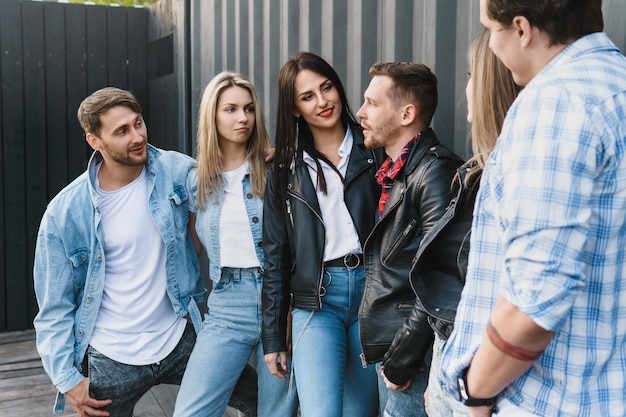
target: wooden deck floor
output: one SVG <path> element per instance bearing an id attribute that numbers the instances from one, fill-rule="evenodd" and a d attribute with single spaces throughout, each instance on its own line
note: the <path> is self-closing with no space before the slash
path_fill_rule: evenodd
<path id="1" fill-rule="evenodd" d="M 55 416 L 52 412 L 56 391 L 42 367 L 41 362 L 35 347 L 35 334 L 33 330 L 0 333 L 0 417 L 44 417 Z M 155 387 L 142 398 L 135 408 L 135 417 L 168 417 L 172 416 L 176 395 L 179 387 L 171 385 L 161 385 Z M 229 407 L 223 417 L 238 417 L 240 413 Z M 64 416 L 77 416 L 68 404 L 65 411 Z"/>

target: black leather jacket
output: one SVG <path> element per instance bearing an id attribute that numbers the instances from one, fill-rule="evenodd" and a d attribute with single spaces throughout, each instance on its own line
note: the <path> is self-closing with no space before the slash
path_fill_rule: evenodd
<path id="1" fill-rule="evenodd" d="M 289 173 L 286 197 L 278 208 L 276 204 L 276 194 L 282 191 L 274 189 L 273 172 L 269 174 L 264 203 L 263 236 L 266 265 L 263 278 L 262 303 L 263 312 L 262 341 L 265 353 L 286 351 L 286 322 L 290 301 L 295 308 L 310 310 L 319 310 L 322 304 L 320 290 L 324 268 L 323 263 L 325 229 L 314 186 L 306 164 L 302 159 L 302 151 L 298 151 L 294 173 Z M 363 137 L 353 130 L 354 141 L 346 173 L 344 192 L 344 198 L 362 245 L 374 226 L 380 190 L 374 175 L 382 162 L 383 151 L 371 151 L 363 145 Z"/>
<path id="2" fill-rule="evenodd" d="M 458 171 L 455 183 L 456 195 L 442 217 L 423 238 L 422 243 L 417 253 L 413 267 L 410 273 L 411 285 L 421 304 L 431 326 L 441 339 L 447 340 L 452 331 L 457 308 L 465 281 L 470 242 L 473 209 L 476 196 L 477 186 L 469 190 L 463 184 L 466 172 L 470 169 L 468 165 L 464 165 Z"/>
<path id="3" fill-rule="evenodd" d="M 433 332 L 426 320 L 414 321 L 412 312 L 420 310 L 415 295 L 410 285 L 409 276 L 414 257 L 422 237 L 441 217 L 453 196 L 451 185 L 456 169 L 463 163 L 454 153 L 440 143 L 432 129 L 424 131 L 412 150 L 402 172 L 397 178 L 382 216 L 367 240 L 364 249 L 366 273 L 365 289 L 359 312 L 360 330 L 364 361 L 368 363 L 383 362 L 386 377 L 395 384 L 402 385 L 414 375 L 423 365 L 423 356 L 415 355 L 420 346 L 432 346 Z"/>

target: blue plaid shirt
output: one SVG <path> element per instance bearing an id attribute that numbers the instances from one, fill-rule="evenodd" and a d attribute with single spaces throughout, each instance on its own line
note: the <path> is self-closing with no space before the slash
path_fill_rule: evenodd
<path id="1" fill-rule="evenodd" d="M 538 416 L 624 416 L 626 399 L 626 59 L 603 32 L 580 38 L 556 56 L 522 91 L 507 115 L 500 138 L 486 165 L 475 207 L 467 279 L 456 317 L 455 329 L 444 349 L 442 361 L 446 388 L 456 394 L 456 378 L 470 362 L 479 345 L 496 298 L 502 295 L 546 330 L 555 331 L 556 335 L 544 353 L 529 370 L 506 388 L 501 397 Z"/>

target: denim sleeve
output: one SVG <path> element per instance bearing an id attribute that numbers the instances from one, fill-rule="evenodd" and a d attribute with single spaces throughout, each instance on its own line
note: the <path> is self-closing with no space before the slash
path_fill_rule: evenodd
<path id="1" fill-rule="evenodd" d="M 36 341 L 37 348 L 44 368 L 54 384 L 60 392 L 65 393 L 78 384 L 83 378 L 74 363 L 75 353 L 75 340 L 74 333 L 75 315 L 77 308 L 72 266 L 65 252 L 63 243 L 59 236 L 54 220 L 48 215 L 44 215 L 38 235 L 36 246 L 33 275 L 35 293 L 40 310 L 34 320 L 34 326 L 37 334 Z"/>

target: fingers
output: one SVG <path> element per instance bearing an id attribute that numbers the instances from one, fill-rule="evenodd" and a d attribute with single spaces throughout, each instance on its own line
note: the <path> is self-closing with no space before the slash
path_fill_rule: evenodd
<path id="1" fill-rule="evenodd" d="M 425 391 L 424 394 L 424 399 L 425 411 L 428 416 L 429 413 L 429 408 L 428 404 L 429 396 L 429 386 L 427 386 Z"/>
<path id="2" fill-rule="evenodd" d="M 75 409 L 80 417 L 84 416 L 95 417 L 107 417 L 111 415 L 108 411 L 99 409 L 101 407 L 111 404 L 112 400 L 94 400 L 95 404 L 92 406 L 88 406 L 86 405 L 82 406 L 81 411 Z"/>
<path id="3" fill-rule="evenodd" d="M 383 378 L 384 381 L 387 389 L 394 391 L 400 392 L 406 390 L 410 385 L 412 380 L 408 380 L 405 384 L 401 385 L 397 385 L 392 382 L 388 380 L 384 373 L 384 369 L 381 369 L 380 373 Z"/>
<path id="4" fill-rule="evenodd" d="M 102 400 L 98 400 L 89 396 L 89 382 L 88 378 L 83 378 L 79 384 L 64 394 L 66 398 L 80 417 L 94 416 L 99 417 L 110 416 L 109 412 L 105 410 L 101 410 L 99 409 L 112 403 L 112 400 L 108 399 Z"/>
<path id="5" fill-rule="evenodd" d="M 285 378 L 285 373 L 279 361 L 279 353 L 274 352 L 265 355 L 264 358 L 269 371 L 273 375 L 284 380 Z M 286 359 L 286 352 L 281 352 L 281 356 L 284 354 Z"/>
<path id="6" fill-rule="evenodd" d="M 287 356 L 287 352 L 280 352 L 279 356 L 280 362 L 278 365 L 280 369 L 284 376 L 285 375 L 289 373 L 288 363 Z"/>

